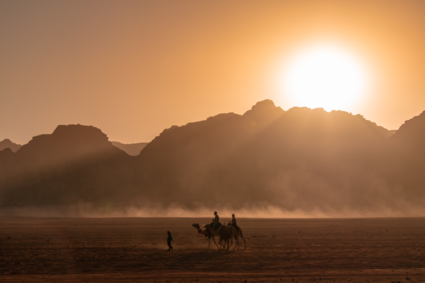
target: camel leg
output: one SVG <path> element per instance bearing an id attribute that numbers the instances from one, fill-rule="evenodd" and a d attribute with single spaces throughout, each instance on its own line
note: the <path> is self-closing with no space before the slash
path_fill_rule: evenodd
<path id="1" fill-rule="evenodd" d="M 236 243 L 234 248 L 232 249 L 235 250 L 237 246 L 238 250 L 239 250 L 239 237 L 235 237 Z"/>
<path id="2" fill-rule="evenodd" d="M 238 237 L 236 234 L 234 237 L 236 241 L 235 245 L 233 249 L 233 250 L 237 250 L 235 249 L 239 246 Z"/>
<path id="3" fill-rule="evenodd" d="M 242 237 L 243 242 L 244 240 L 244 251 L 246 248 L 246 242 L 244 238 Z"/>
<path id="4" fill-rule="evenodd" d="M 222 250 L 226 249 L 226 246 L 228 246 L 228 241 L 229 241 L 227 238 L 225 241 L 224 239 L 222 246 L 221 245 L 222 249 Z"/>
<path id="5" fill-rule="evenodd" d="M 239 251 L 239 243 L 237 238 L 234 239 L 236 239 L 236 243 L 233 249 L 234 251 L 237 247 Z"/>
<path id="6" fill-rule="evenodd" d="M 230 246 L 228 243 L 227 250 L 228 251 L 230 247 L 231 247 L 233 243 L 233 239 L 231 237 L 230 240 Z"/>
<path id="7" fill-rule="evenodd" d="M 214 236 L 212 236 L 212 238 L 215 244 L 220 251 L 220 248 L 216 242 Z"/>
<path id="8" fill-rule="evenodd" d="M 207 250 L 208 251 L 210 247 L 210 244 L 211 240 L 209 238 L 209 242 Z"/>
<path id="9" fill-rule="evenodd" d="M 226 246 L 227 240 L 222 240 L 221 238 L 220 242 L 221 240 L 220 249 L 220 250 L 224 250 Z"/>

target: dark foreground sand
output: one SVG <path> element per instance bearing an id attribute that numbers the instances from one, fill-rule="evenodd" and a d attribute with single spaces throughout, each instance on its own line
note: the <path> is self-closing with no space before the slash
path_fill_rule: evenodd
<path id="1" fill-rule="evenodd" d="M 103 218 L 95 219 L 21 218 L 0 218 L 0 282 L 314 282 L 421 282 L 425 282 L 425 219 L 420 218 L 390 219 L 287 219 L 280 220 L 260 219 L 239 219 L 238 223 L 242 229 L 247 242 L 247 250 L 225 252 L 216 250 L 215 246 L 207 253 L 207 239 L 203 236 L 198 236 L 191 223 L 206 223 L 208 219 L 170 218 Z M 171 230 L 174 238 L 174 251 L 166 252 L 166 230 Z"/>

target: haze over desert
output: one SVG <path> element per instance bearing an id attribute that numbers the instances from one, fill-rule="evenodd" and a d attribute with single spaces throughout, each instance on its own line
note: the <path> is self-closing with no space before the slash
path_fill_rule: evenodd
<path id="1" fill-rule="evenodd" d="M 384 282 L 391 283 L 424 282 L 425 158 L 425 2 L 421 0 L 262 0 L 203 1 L 191 0 L 142 1 L 84 0 L 0 0 L 0 282 L 318 282 Z"/>

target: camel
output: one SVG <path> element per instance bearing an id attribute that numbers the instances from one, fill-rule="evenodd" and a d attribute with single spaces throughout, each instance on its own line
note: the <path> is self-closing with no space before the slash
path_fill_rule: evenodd
<path id="1" fill-rule="evenodd" d="M 242 238 L 244 245 L 244 251 L 246 248 L 246 243 L 245 239 L 242 234 L 242 230 L 239 226 L 237 229 L 236 227 L 236 233 L 234 237 L 236 239 L 236 243 L 234 248 L 232 249 L 235 250 L 237 246 L 238 250 L 239 250 L 239 243 L 238 239 L 241 238 Z M 218 245 L 227 245 L 225 244 L 229 242 L 230 236 L 229 234 L 225 235 L 220 236 L 220 240 L 218 241 Z M 227 226 L 231 226 L 234 227 L 230 221 L 227 225 Z M 221 243 L 224 242 L 223 244 Z"/>
<path id="2" fill-rule="evenodd" d="M 207 230 L 202 231 L 198 223 L 195 223 L 191 225 L 193 226 L 196 230 L 197 228 L 198 233 L 201 234 L 205 235 L 209 239 L 207 251 L 208 251 L 210 247 L 211 237 L 214 243 L 220 251 L 221 247 L 216 243 L 214 236 Z"/>
<path id="3" fill-rule="evenodd" d="M 244 249 L 246 249 L 246 242 L 243 236 L 242 231 L 240 227 L 239 226 L 237 230 L 236 228 L 236 233 L 235 238 L 241 238 L 243 240 L 244 244 Z M 238 251 L 239 249 L 239 242 L 237 242 L 238 244 Z M 234 248 L 235 250 L 236 246 L 236 244 Z"/>
<path id="4" fill-rule="evenodd" d="M 208 230 L 210 234 L 214 236 L 220 236 L 220 238 L 225 239 L 226 239 L 227 248 L 226 250 L 228 251 L 230 247 L 233 243 L 233 238 L 237 239 L 236 240 L 236 242 L 235 249 L 237 244 L 238 248 L 239 246 L 238 238 L 236 238 L 236 228 L 231 225 L 223 225 L 216 229 L 218 230 L 213 230 L 211 226 L 212 225 L 208 224 L 203 226 L 205 227 L 207 232 Z M 229 243 L 229 238 L 230 240 L 230 246 Z"/>
<path id="5" fill-rule="evenodd" d="M 195 223 L 191 225 L 197 230 L 199 234 L 202 234 L 209 238 L 209 243 L 207 251 L 209 251 L 211 238 L 212 238 L 215 244 L 219 250 L 224 249 L 227 243 L 228 248 L 234 243 L 233 242 L 231 238 L 235 237 L 234 238 L 236 239 L 236 243 L 234 249 L 232 250 L 238 249 L 239 251 L 239 243 L 238 239 L 241 238 L 244 242 L 244 249 L 246 249 L 246 242 L 244 238 L 243 237 L 242 231 L 240 228 L 236 229 L 231 225 L 223 226 L 225 227 L 230 227 L 228 228 L 224 228 L 226 229 L 228 233 L 223 233 L 224 229 L 221 233 L 220 235 L 219 229 L 220 230 L 222 226 L 218 229 L 217 230 L 213 230 L 210 226 L 211 225 L 205 225 L 203 226 L 208 229 L 202 231 L 199 225 L 200 224 Z M 215 240 L 214 236 L 220 236 L 220 239 L 218 245 Z M 229 245 L 229 240 L 230 238 L 231 242 L 230 246 Z M 232 236 L 232 231 L 233 233 L 235 229 L 235 232 Z M 208 226 L 210 229 L 206 227 Z"/>

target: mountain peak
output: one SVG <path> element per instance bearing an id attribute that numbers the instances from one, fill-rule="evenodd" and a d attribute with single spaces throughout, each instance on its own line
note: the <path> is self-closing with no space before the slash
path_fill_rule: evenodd
<path id="1" fill-rule="evenodd" d="M 13 143 L 10 139 L 4 139 L 4 140 L 0 142 L 0 151 L 4 149 L 9 148 L 14 152 L 15 152 L 20 149 L 21 145 Z"/>
<path id="2" fill-rule="evenodd" d="M 263 113 L 279 111 L 282 115 L 284 111 L 279 107 L 275 106 L 274 102 L 272 100 L 268 99 L 265 100 L 261 101 L 260 101 L 255 104 L 251 109 L 247 111 L 244 115 L 251 112 Z"/>
<path id="3" fill-rule="evenodd" d="M 265 99 L 267 100 L 260 101 L 255 104 L 251 109 L 253 110 L 262 109 L 271 109 L 276 108 L 276 107 L 273 101 L 269 99 Z"/>
<path id="4" fill-rule="evenodd" d="M 252 108 L 243 114 L 244 118 L 252 120 L 256 122 L 268 122 L 276 118 L 285 113 L 285 112 L 282 108 L 278 107 L 276 107 L 273 101 L 268 99 L 264 100 L 256 103 Z"/>
<path id="5" fill-rule="evenodd" d="M 33 137 L 33 139 L 27 144 L 23 146 L 19 153 L 24 154 L 31 152 L 41 156 L 48 155 L 53 159 L 70 159 L 81 158 L 85 156 L 91 156 L 95 154 L 100 154 L 104 152 L 112 152 L 121 151 L 116 148 L 108 141 L 108 137 L 98 128 L 91 126 L 86 126 L 77 124 L 79 125 L 60 125 L 54 130 L 52 134 L 45 134 Z"/>
<path id="6" fill-rule="evenodd" d="M 58 125 L 52 134 L 53 136 L 62 137 L 67 137 L 84 136 L 85 138 L 96 139 L 100 141 L 108 141 L 108 139 L 107 135 L 103 133 L 100 129 L 97 128 L 92 126 L 88 126 L 77 124 L 78 125 L 73 124 L 69 125 Z"/>

